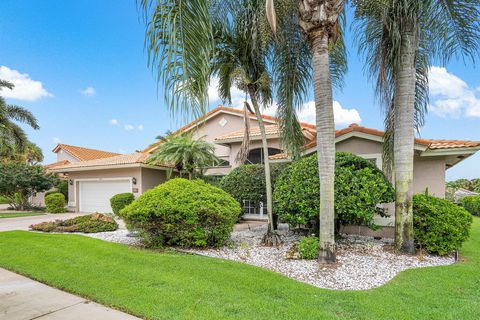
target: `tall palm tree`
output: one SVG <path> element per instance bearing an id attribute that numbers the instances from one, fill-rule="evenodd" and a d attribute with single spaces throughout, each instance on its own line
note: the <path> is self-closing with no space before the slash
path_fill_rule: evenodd
<path id="1" fill-rule="evenodd" d="M 454 54 L 462 54 L 475 59 L 480 45 L 479 31 L 480 27 L 479 1 L 463 0 L 357 0 L 356 5 L 356 15 L 360 22 L 358 24 L 360 51 L 365 53 L 366 63 L 377 82 L 376 93 L 386 110 L 386 130 L 385 157 L 393 166 L 396 194 L 395 217 L 395 249 L 410 253 L 415 251 L 413 235 L 413 170 L 415 129 L 423 126 L 428 100 L 428 69 L 434 58 L 445 64 Z"/>
<path id="2" fill-rule="evenodd" d="M 0 80 L 0 149 L 5 153 L 12 155 L 16 152 L 23 152 L 25 149 L 29 142 L 23 129 L 15 122 L 24 123 L 36 130 L 39 129 L 38 122 L 31 112 L 19 106 L 7 104 L 4 98 L 1 96 L 1 92 L 6 89 L 10 90 L 14 88 L 13 84 L 6 81 Z"/>
<path id="3" fill-rule="evenodd" d="M 187 172 L 190 181 L 198 170 L 202 170 L 206 167 L 212 166 L 220 161 L 218 157 L 215 154 L 215 149 L 213 145 L 201 139 L 194 139 L 193 133 L 189 132 L 188 133 L 175 135 L 164 140 L 158 147 L 157 151 L 148 158 L 147 163 L 160 165 L 165 164 L 172 164 L 180 173 Z"/>
<path id="4" fill-rule="evenodd" d="M 266 8 L 268 21 L 274 31 L 278 30 L 278 41 L 276 51 L 275 63 L 279 89 L 278 91 L 279 111 L 287 119 L 295 116 L 291 113 L 302 99 L 308 89 L 306 83 L 312 76 L 316 113 L 317 146 L 320 186 L 320 210 L 319 214 L 320 226 L 319 230 L 320 246 L 318 261 L 322 263 L 331 263 L 336 261 L 336 249 L 334 235 L 334 176 L 335 154 L 335 130 L 333 108 L 332 85 L 332 79 L 339 80 L 346 70 L 345 63 L 345 53 L 341 29 L 344 1 L 340 0 L 283 0 L 276 1 L 266 0 Z M 289 132 L 284 122 L 286 141 L 293 141 L 299 138 L 294 132 Z"/>
<path id="5" fill-rule="evenodd" d="M 299 126 L 294 109 L 288 109 L 294 105 L 300 105 L 308 92 L 309 64 L 313 66 L 313 73 L 315 96 L 317 111 L 317 135 L 321 186 L 320 191 L 321 206 L 320 213 L 320 262 L 335 262 L 333 187 L 335 149 L 332 92 L 332 77 L 340 76 L 346 68 L 331 69 L 335 61 L 334 57 L 343 58 L 339 17 L 343 10 L 343 1 L 337 0 L 280 0 L 275 2 L 276 8 L 286 14 L 279 20 L 279 33 L 285 33 L 283 44 L 275 51 L 284 53 L 277 61 L 292 57 L 288 67 L 278 69 L 276 83 L 278 95 L 284 101 L 279 101 L 280 115 L 285 115 L 285 119 L 279 122 L 284 131 L 282 137 L 289 149 L 295 151 L 295 147 L 301 139 Z M 147 27 L 145 44 L 148 54 L 150 66 L 157 71 L 158 81 L 163 87 L 169 108 L 174 112 L 179 111 L 189 116 L 197 116 L 205 112 L 208 101 L 208 88 L 210 77 L 210 67 L 216 53 L 213 23 L 219 19 L 230 20 L 228 1 L 216 0 L 209 1 L 199 0 L 181 1 L 165 0 L 141 0 L 141 7 Z M 272 26 L 273 32 L 276 32 L 276 22 L 270 9 L 266 14 Z M 309 54 L 300 57 L 299 53 L 304 52 L 305 46 L 310 46 Z M 267 0 L 267 8 L 274 8 L 272 0 Z M 338 52 L 330 61 L 330 50 Z M 295 45 L 300 43 L 300 49 Z"/>
<path id="6" fill-rule="evenodd" d="M 18 148 L 14 146 L 12 148 L 0 146 L 0 152 L 1 162 L 17 162 L 26 163 L 34 165 L 40 163 L 44 158 L 43 153 L 40 147 L 39 147 L 34 143 L 27 141 L 24 146 L 23 150 L 18 150 Z"/>
<path id="7" fill-rule="evenodd" d="M 219 78 L 219 94 L 222 99 L 231 103 L 231 89 L 233 85 L 239 89 L 245 91 L 251 100 L 261 134 L 265 173 L 268 226 L 268 231 L 264 238 L 264 244 L 277 246 L 280 242 L 280 238 L 276 232 L 273 217 L 272 187 L 270 169 L 270 163 L 268 157 L 268 143 L 260 107 L 270 105 L 272 101 L 271 78 L 267 66 L 268 49 L 270 34 L 265 22 L 265 13 L 263 0 L 240 0 L 229 6 L 229 12 L 232 16 L 231 20 L 214 21 L 216 54 L 213 63 L 213 74 Z M 239 159 L 243 162 L 242 156 L 248 156 L 247 150 L 249 139 L 244 139 L 245 147 L 239 151 Z M 247 131 L 249 118 L 248 107 L 248 102 L 245 102 L 245 107 Z"/>

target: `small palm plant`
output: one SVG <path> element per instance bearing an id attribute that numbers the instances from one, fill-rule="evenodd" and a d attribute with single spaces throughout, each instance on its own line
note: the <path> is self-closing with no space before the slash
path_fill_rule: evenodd
<path id="1" fill-rule="evenodd" d="M 206 167 L 212 166 L 219 163 L 220 159 L 215 154 L 215 149 L 213 145 L 203 140 L 194 138 L 192 132 L 181 134 L 163 137 L 162 142 L 159 146 L 157 151 L 147 160 L 148 163 L 158 165 L 162 165 L 169 164 L 173 165 L 176 170 L 181 173 L 186 172 L 190 180 L 194 177 L 197 172 L 202 170 Z"/>

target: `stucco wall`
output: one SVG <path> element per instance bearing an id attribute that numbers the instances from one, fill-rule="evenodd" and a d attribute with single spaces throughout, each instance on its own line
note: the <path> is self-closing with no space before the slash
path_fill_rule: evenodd
<path id="1" fill-rule="evenodd" d="M 336 152 L 350 152 L 358 155 L 361 154 L 382 154 L 382 144 L 379 142 L 367 140 L 361 138 L 353 137 L 352 138 L 336 143 Z"/>
<path id="2" fill-rule="evenodd" d="M 57 153 L 57 161 L 60 161 L 67 160 L 71 163 L 79 162 L 77 161 L 79 160 L 72 156 L 68 153 L 61 149 Z"/>
<path id="3" fill-rule="evenodd" d="M 424 193 L 427 187 L 429 194 L 437 197 L 444 198 L 445 196 L 445 157 L 415 157 L 414 166 L 414 193 Z"/>
<path id="4" fill-rule="evenodd" d="M 157 186 L 162 183 L 166 181 L 166 171 L 162 170 L 143 168 L 142 167 L 141 174 L 142 177 L 141 182 L 141 188 L 140 192 L 143 193 L 148 190 Z"/>

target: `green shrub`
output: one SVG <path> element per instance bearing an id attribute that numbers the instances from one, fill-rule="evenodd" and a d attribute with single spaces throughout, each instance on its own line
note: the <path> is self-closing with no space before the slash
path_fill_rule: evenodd
<path id="1" fill-rule="evenodd" d="M 121 194 L 114 195 L 110 200 L 111 207 L 115 215 L 118 215 L 121 209 L 133 202 L 135 198 L 133 194 L 131 193 L 119 193 Z"/>
<path id="2" fill-rule="evenodd" d="M 470 227 L 472 223 L 472 217 L 470 213 L 463 208 L 452 203 L 447 200 L 438 198 L 423 194 L 418 194 L 413 197 L 414 227 L 414 234 L 415 244 L 427 252 L 443 255 L 460 248 L 461 244 L 468 238 Z"/>
<path id="3" fill-rule="evenodd" d="M 57 191 L 63 194 L 66 200 L 68 199 L 68 181 L 66 180 L 61 180 L 59 184 L 56 187 Z"/>
<path id="4" fill-rule="evenodd" d="M 472 214 L 478 216 L 480 216 L 480 196 L 466 196 L 461 199 L 460 200 L 460 204 L 468 211 Z"/>
<path id="5" fill-rule="evenodd" d="M 299 254 L 302 259 L 316 259 L 318 255 L 319 247 L 319 238 L 315 236 L 310 236 L 306 237 L 302 237 L 299 242 L 298 245 L 298 250 Z"/>
<path id="6" fill-rule="evenodd" d="M 253 164 L 251 165 L 242 165 L 234 169 L 220 181 L 219 186 L 222 189 L 227 192 L 241 204 L 243 200 L 260 201 L 266 201 L 266 192 L 265 179 L 264 166 L 260 164 Z M 271 174 L 272 186 L 274 186 L 276 180 L 285 166 L 285 164 L 271 164 Z"/>
<path id="7" fill-rule="evenodd" d="M 374 217 L 376 213 L 384 216 L 384 212 L 376 204 L 394 202 L 394 191 L 392 186 L 381 170 L 370 162 L 358 156 L 348 153 L 338 152 L 336 156 L 335 171 L 335 210 L 337 226 L 344 224 L 358 224 L 365 225 L 373 229 L 377 227 L 374 222 Z M 296 160 L 282 172 L 277 180 L 274 191 L 274 209 L 279 216 L 280 221 L 288 223 L 292 226 L 307 225 L 315 229 L 318 225 L 319 201 L 319 184 L 317 154 Z"/>
<path id="8" fill-rule="evenodd" d="M 53 190 L 52 190 L 45 192 L 44 197 L 46 197 L 51 194 L 53 194 L 62 193 L 55 189 Z"/>
<path id="9" fill-rule="evenodd" d="M 120 215 L 130 227 L 137 229 L 143 234 L 148 245 L 176 245 L 184 247 L 222 246 L 228 238 L 241 210 L 239 203 L 224 191 L 208 184 L 201 180 L 188 180 L 180 178 L 174 178 L 146 192 L 129 205 L 120 211 Z"/>
<path id="10" fill-rule="evenodd" d="M 75 218 L 64 220 L 58 220 L 51 222 L 44 222 L 30 226 L 31 229 L 35 231 L 52 232 L 75 232 L 92 233 L 114 231 L 118 229 L 118 225 L 113 218 L 97 213 L 95 214 L 75 217 Z"/>
<path id="11" fill-rule="evenodd" d="M 66 212 L 65 207 L 65 198 L 63 194 L 57 192 L 49 194 L 45 198 L 46 212 L 53 213 L 61 213 Z"/>

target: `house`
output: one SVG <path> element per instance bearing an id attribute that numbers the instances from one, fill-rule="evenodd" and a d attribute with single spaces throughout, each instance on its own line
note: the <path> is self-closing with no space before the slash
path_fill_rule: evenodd
<path id="1" fill-rule="evenodd" d="M 61 145 L 52 150 L 57 153 L 58 162 L 48 169 L 65 175 L 69 182 L 69 194 L 68 205 L 70 210 L 90 212 L 110 212 L 109 198 L 115 194 L 123 192 L 132 192 L 136 196 L 165 181 L 167 177 L 168 166 L 154 166 L 147 163 L 147 158 L 158 149 L 160 142 L 156 142 L 140 152 L 122 155 L 97 150 Z M 430 194 L 440 197 L 445 197 L 445 171 L 480 150 L 480 141 L 415 139 L 414 177 L 414 192 L 423 192 L 427 187 Z M 206 175 L 224 175 L 240 164 L 235 159 L 241 145 L 244 132 L 243 111 L 220 106 L 176 131 L 176 133 L 193 131 L 196 138 L 201 138 L 215 145 L 215 154 L 224 161 L 217 166 L 206 168 Z M 336 132 L 336 151 L 351 152 L 367 159 L 382 167 L 382 154 L 383 132 L 354 124 Z M 282 149 L 279 132 L 275 117 L 264 115 L 263 119 L 266 127 L 270 159 L 274 161 L 289 161 L 288 155 Z M 261 139 L 256 116 L 250 113 L 251 129 L 251 139 L 250 152 L 247 163 L 263 163 L 264 156 L 261 146 Z M 305 138 L 305 145 L 302 152 L 307 155 L 316 151 L 316 139 L 315 124 L 301 123 L 302 132 Z M 93 157 L 80 159 L 72 153 L 82 149 Z M 392 221 L 383 221 L 382 225 L 389 225 Z"/>

